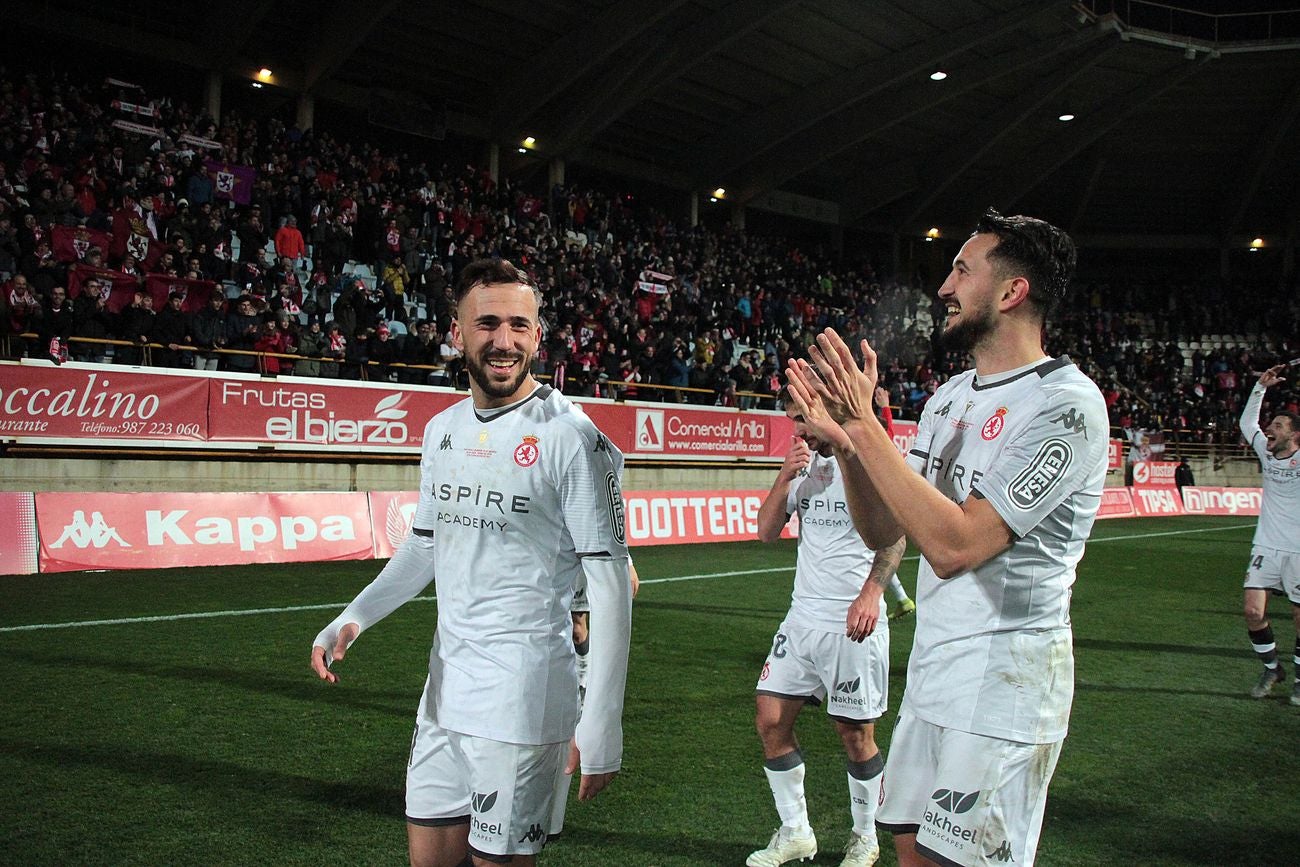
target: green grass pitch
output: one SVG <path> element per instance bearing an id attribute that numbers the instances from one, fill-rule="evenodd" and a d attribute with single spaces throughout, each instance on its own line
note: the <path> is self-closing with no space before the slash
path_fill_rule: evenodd
<path id="1" fill-rule="evenodd" d="M 373 562 L 0 578 L 0 658 L 5 663 L 0 724 L 0 865 L 193 864 L 303 865 L 404 863 L 401 780 L 435 615 L 435 602 L 413 602 L 361 638 L 339 670 L 343 683 L 331 688 L 312 678 L 306 662 L 312 637 L 376 571 Z M 1258 702 L 1246 695 L 1258 672 L 1242 623 L 1240 587 L 1254 522 L 1243 517 L 1100 522 L 1073 595 L 1078 684 L 1071 729 L 1051 790 L 1039 858 L 1041 864 L 1235 865 L 1296 863 L 1300 849 L 1294 806 L 1300 779 L 1300 712 L 1282 693 Z M 627 706 L 625 770 L 612 788 L 591 804 L 571 803 L 565 835 L 542 855 L 546 865 L 738 865 L 777 825 L 752 724 L 753 687 L 776 626 L 786 610 L 795 555 L 794 542 L 639 548 L 636 563 L 646 582 L 636 602 Z M 835 865 L 850 823 L 841 753 L 823 710 L 811 708 L 800 717 L 810 813 L 823 849 L 816 864 Z M 913 625 L 905 619 L 892 627 L 891 710 L 877 736 L 885 750 L 902 690 Z M 1270 611 L 1287 669 L 1293 637 L 1288 605 L 1274 598 Z M 20 631 L 12 627 L 107 619 L 132 622 Z M 198 619 L 133 620 L 141 617 L 251 610 Z M 903 567 L 904 584 L 912 587 L 917 563 L 912 555 Z M 887 839 L 882 864 L 895 863 Z"/>

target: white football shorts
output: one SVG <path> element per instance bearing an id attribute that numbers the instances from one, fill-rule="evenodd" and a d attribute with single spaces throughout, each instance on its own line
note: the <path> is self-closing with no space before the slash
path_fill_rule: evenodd
<path id="1" fill-rule="evenodd" d="M 567 754 L 568 742 L 539 745 L 512 744 L 446 731 L 433 718 L 433 705 L 427 685 L 417 718 L 406 779 L 406 818 L 412 824 L 431 826 L 469 823 L 468 841 L 471 852 L 484 860 L 506 863 L 513 854 L 532 855 L 540 852 L 546 842 L 557 778 Z"/>
<path id="2" fill-rule="evenodd" d="M 756 692 L 781 698 L 806 700 L 818 704 L 825 700 L 828 716 L 848 722 L 873 722 L 883 716 L 887 708 L 889 644 L 888 630 L 883 617 L 873 633 L 860 643 L 851 641 L 844 634 L 805 628 L 793 623 L 787 618 L 778 629 L 756 686 Z"/>
<path id="3" fill-rule="evenodd" d="M 1300 554 L 1253 545 L 1243 587 L 1250 589 L 1279 590 L 1284 592 L 1293 604 L 1300 605 Z"/>
<path id="4" fill-rule="evenodd" d="M 937 863 L 948 865 L 1033 865 L 1042 823 L 1048 787 L 1063 742 L 1037 744 L 1014 742 L 941 727 L 920 720 L 903 708 L 892 733 L 876 820 L 878 827 L 896 834 L 915 833 L 918 852 Z"/>

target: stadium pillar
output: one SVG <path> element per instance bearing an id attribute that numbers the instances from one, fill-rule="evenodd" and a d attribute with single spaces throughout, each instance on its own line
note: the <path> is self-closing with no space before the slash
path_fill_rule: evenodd
<path id="1" fill-rule="evenodd" d="M 487 144 L 486 149 L 485 159 L 488 169 L 488 173 L 490 178 L 494 184 L 498 182 L 499 178 L 500 148 L 497 143 L 493 142 Z"/>
<path id="2" fill-rule="evenodd" d="M 744 203 L 735 203 L 732 208 L 731 215 L 731 222 L 734 228 L 741 230 L 745 230 L 746 220 L 746 209 Z"/>
<path id="3" fill-rule="evenodd" d="M 220 122 L 221 99 L 222 95 L 222 74 L 218 71 L 213 70 L 208 72 L 207 81 L 207 112 L 219 126 Z"/>
<path id="4" fill-rule="evenodd" d="M 551 160 L 548 166 L 548 185 L 551 189 L 558 185 L 561 186 L 565 183 L 565 163 L 563 159 L 556 157 Z"/>
<path id="5" fill-rule="evenodd" d="M 697 192 L 689 192 L 687 199 L 687 212 L 689 224 L 692 228 L 699 224 L 699 197 Z"/>
<path id="6" fill-rule="evenodd" d="M 314 96 L 310 93 L 303 93 L 298 96 L 296 116 L 296 123 L 297 127 L 300 131 L 305 132 L 313 128 L 314 122 Z"/>

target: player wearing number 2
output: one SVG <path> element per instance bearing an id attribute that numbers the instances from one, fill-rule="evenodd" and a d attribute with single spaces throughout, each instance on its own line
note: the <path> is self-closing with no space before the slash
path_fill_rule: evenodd
<path id="1" fill-rule="evenodd" d="M 1244 585 L 1244 611 L 1251 644 L 1266 667 L 1251 692 L 1253 698 L 1263 698 L 1285 679 L 1285 669 L 1278 661 L 1274 635 L 1265 613 L 1270 590 L 1285 592 L 1291 602 L 1297 633 L 1294 657 L 1296 678 L 1290 700 L 1293 705 L 1300 705 L 1300 453 L 1300 419 L 1292 412 L 1278 412 L 1263 431 L 1258 422 L 1264 396 L 1268 388 L 1281 382 L 1287 365 L 1278 365 L 1263 372 L 1249 397 L 1240 420 L 1241 433 L 1260 459 L 1263 472 L 1262 505 Z"/>
<path id="2" fill-rule="evenodd" d="M 844 747 L 853 829 L 840 867 L 870 867 L 880 854 L 874 822 L 884 761 L 874 739 L 874 724 L 886 711 L 889 649 L 883 590 L 897 568 L 905 546 L 904 539 L 873 554 L 853 526 L 837 462 L 828 444 L 807 430 L 799 413 L 787 408 L 796 432 L 774 485 L 758 512 L 759 537 L 768 542 L 778 539 L 792 512 L 801 517 L 794 587 L 790 611 L 779 628 L 757 684 L 756 725 L 764 752 L 764 768 L 782 824 L 766 847 L 749 855 L 748 867 L 775 867 L 788 861 L 813 857 L 818 850 L 804 800 L 804 762 L 793 727 L 804 704 L 825 702 Z"/>

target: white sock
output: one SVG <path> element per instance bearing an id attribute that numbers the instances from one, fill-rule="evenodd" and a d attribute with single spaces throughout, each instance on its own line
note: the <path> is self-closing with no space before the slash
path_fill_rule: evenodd
<path id="1" fill-rule="evenodd" d="M 851 813 L 854 833 L 860 836 L 876 837 L 875 816 L 879 800 L 884 767 L 883 754 L 879 753 L 864 762 L 846 761 Z"/>
<path id="2" fill-rule="evenodd" d="M 800 751 L 796 749 L 784 755 L 764 761 L 764 768 L 774 799 L 775 805 L 783 826 L 803 834 L 812 832 L 808 820 L 804 788 L 805 766 Z"/>
<path id="3" fill-rule="evenodd" d="M 902 601 L 908 599 L 908 595 L 901 582 L 896 572 L 890 579 L 888 587 L 895 601 Z"/>

